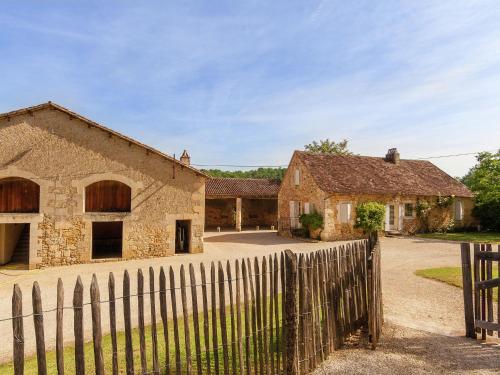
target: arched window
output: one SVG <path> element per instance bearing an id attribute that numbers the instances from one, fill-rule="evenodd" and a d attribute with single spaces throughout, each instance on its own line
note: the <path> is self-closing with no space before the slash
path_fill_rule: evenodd
<path id="1" fill-rule="evenodd" d="M 0 213 L 39 213 L 40 188 L 39 185 L 32 181 L 18 177 L 11 177 L 11 178 L 0 179 Z"/>
<path id="2" fill-rule="evenodd" d="M 131 188 L 125 184 L 118 181 L 110 180 L 104 180 L 93 183 L 85 188 L 85 212 L 131 212 Z"/>

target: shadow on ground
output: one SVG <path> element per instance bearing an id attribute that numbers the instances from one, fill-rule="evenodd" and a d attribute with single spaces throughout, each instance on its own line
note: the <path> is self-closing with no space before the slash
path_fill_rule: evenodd
<path id="1" fill-rule="evenodd" d="M 303 243 L 304 241 L 296 239 L 278 236 L 276 232 L 238 232 L 220 233 L 220 234 L 212 232 L 204 238 L 204 242 L 209 243 L 214 243 L 218 242 L 231 243 L 250 244 L 261 245 L 273 245 L 292 244 Z M 263 233 L 269 233 L 273 235 L 263 235 Z"/>
<path id="2" fill-rule="evenodd" d="M 334 353 L 328 361 L 316 371 L 316 374 L 344 373 L 361 374 L 422 374 L 426 373 L 449 374 L 471 373 L 498 374 L 500 367 L 500 345 L 494 342 L 488 343 L 460 337 L 451 337 L 428 333 L 397 326 L 386 324 L 384 328 L 384 333 L 377 349 L 372 351 L 366 337 L 361 336 L 348 342 L 344 348 Z"/>

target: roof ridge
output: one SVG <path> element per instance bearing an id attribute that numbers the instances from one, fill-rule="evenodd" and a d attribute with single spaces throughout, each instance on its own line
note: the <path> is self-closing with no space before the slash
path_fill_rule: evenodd
<path id="1" fill-rule="evenodd" d="M 385 157 L 384 156 L 362 155 L 355 154 L 349 155 L 343 155 L 331 153 L 314 152 L 310 151 L 300 150 L 295 150 L 294 152 L 301 154 L 305 154 L 315 156 L 339 157 L 346 158 L 364 158 L 383 159 L 384 161 Z M 411 159 L 401 158 L 400 161 L 411 161 L 432 163 L 428 160 L 416 159 Z"/>
<path id="2" fill-rule="evenodd" d="M 209 177 L 207 174 L 191 166 L 186 165 L 173 157 L 167 154 L 141 142 L 96 122 L 65 107 L 50 101 L 48 102 L 3 113 L 0 113 L 0 118 L 7 118 L 20 115 L 26 113 L 30 113 L 48 108 L 53 108 L 80 120 L 92 126 L 109 133 L 127 142 L 134 144 L 171 162 L 179 164 L 181 167 L 189 169 L 195 173 L 205 177 Z"/>

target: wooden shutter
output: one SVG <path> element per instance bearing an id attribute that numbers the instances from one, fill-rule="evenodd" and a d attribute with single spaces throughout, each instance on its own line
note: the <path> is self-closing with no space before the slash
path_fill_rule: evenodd
<path id="1" fill-rule="evenodd" d="M 118 181 L 104 180 L 106 181 L 100 181 L 87 186 L 85 193 L 85 208 L 86 212 L 131 212 L 131 188 L 128 186 Z"/>
<path id="2" fill-rule="evenodd" d="M 40 189 L 39 185 L 29 180 L 21 178 L 7 178 L 0 181 L 0 213 L 39 213 L 39 205 Z"/>

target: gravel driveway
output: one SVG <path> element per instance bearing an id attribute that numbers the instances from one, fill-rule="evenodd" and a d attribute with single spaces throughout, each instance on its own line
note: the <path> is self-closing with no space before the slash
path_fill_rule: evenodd
<path id="1" fill-rule="evenodd" d="M 478 342 L 462 338 L 464 321 L 461 290 L 438 282 L 414 276 L 415 269 L 444 266 L 460 266 L 459 244 L 435 240 L 412 238 L 383 238 L 382 243 L 382 268 L 384 309 L 386 324 L 380 346 L 375 352 L 366 349 L 363 342 L 354 342 L 351 350 L 339 350 L 316 372 L 321 373 L 364 373 L 368 374 L 409 373 L 500 373 L 500 352 L 497 345 L 482 345 Z M 52 268 L 33 271 L 0 271 L 0 297 L 0 318 L 10 316 L 10 304 L 13 283 L 18 283 L 23 291 L 25 312 L 29 312 L 31 304 L 31 287 L 34 280 L 39 280 L 45 310 L 55 306 L 55 289 L 58 276 L 63 279 L 66 290 L 66 305 L 70 304 L 76 275 L 81 275 L 86 290 L 85 297 L 88 301 L 88 288 L 92 274 L 96 273 L 101 289 L 101 299 L 107 299 L 107 277 L 110 270 L 114 272 L 117 285 L 121 285 L 123 270 L 128 269 L 131 273 L 133 292 L 136 284 L 135 269 L 142 268 L 145 272 L 151 264 L 158 275 L 160 265 L 178 270 L 183 263 L 186 267 L 191 261 L 197 267 L 203 261 L 207 266 L 211 261 L 232 260 L 243 257 L 262 256 L 288 249 L 305 252 L 333 246 L 339 243 L 310 243 L 279 237 L 273 232 L 260 231 L 236 233 L 207 233 L 205 239 L 205 253 L 161 258 Z M 45 330 L 47 346 L 54 347 L 55 319 L 50 314 L 45 317 Z M 31 317 L 25 320 L 27 354 L 34 352 L 34 346 Z M 67 311 L 64 322 L 65 336 L 70 338 L 73 328 L 72 315 Z M 11 338 L 11 321 L 0 322 L 0 335 Z M 8 345 L 0 345 L 0 361 L 9 360 L 11 353 L 10 341 Z M 91 328 L 88 323 L 85 327 L 87 337 L 91 340 Z M 85 311 L 86 321 L 90 322 L 90 311 Z M 107 323 L 108 319 L 104 308 L 102 320 Z M 121 286 L 117 291 L 117 296 L 121 295 Z M 119 320 L 118 329 L 123 325 Z M 122 312 L 116 311 L 119 318 Z M 149 307 L 146 300 L 146 312 Z M 135 315 L 132 321 L 137 322 Z"/>
<path id="2" fill-rule="evenodd" d="M 317 374 L 345 373 L 354 374 L 425 374 L 429 373 L 446 374 L 500 374 L 500 347 L 498 340 L 489 340 L 488 344 L 465 338 L 462 290 L 439 282 L 415 276 L 414 271 L 418 269 L 447 266 L 461 266 L 459 243 L 428 239 L 412 238 L 382 238 L 382 283 L 385 324 L 381 341 L 376 351 L 369 350 L 365 342 L 356 342 L 351 345 L 350 350 L 341 350 L 334 353 L 329 361 L 316 371 Z"/>

